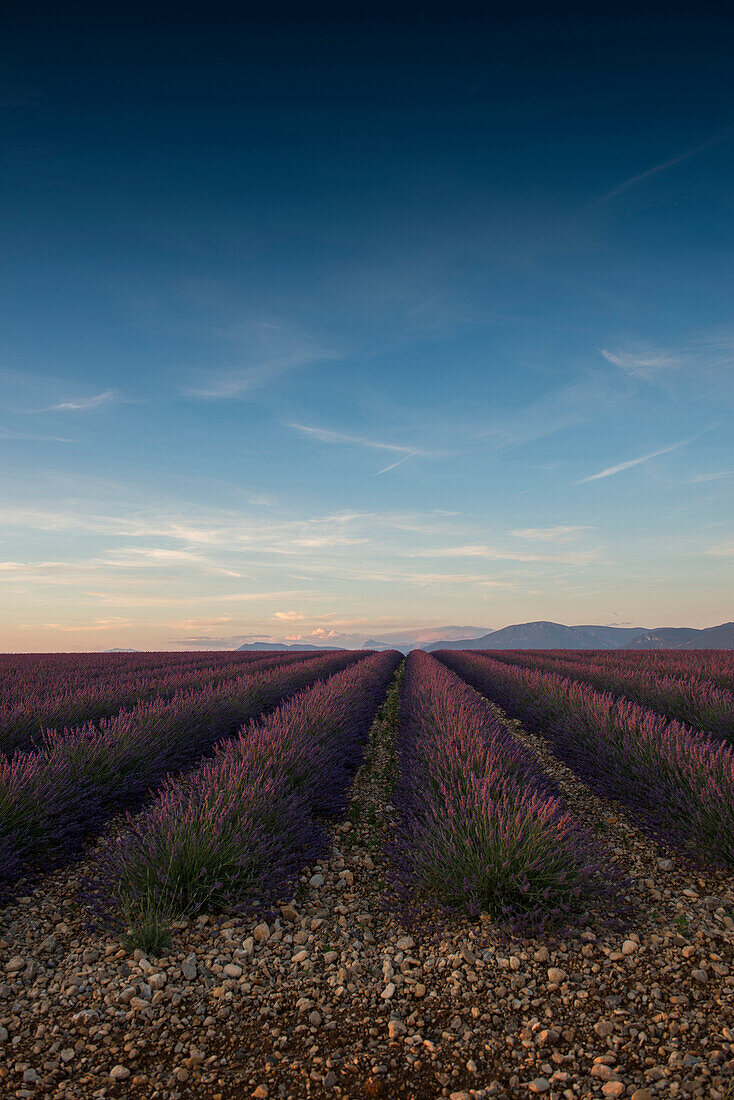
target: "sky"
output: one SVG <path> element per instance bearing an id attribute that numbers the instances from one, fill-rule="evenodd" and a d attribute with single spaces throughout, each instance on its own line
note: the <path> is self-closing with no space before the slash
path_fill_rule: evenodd
<path id="1" fill-rule="evenodd" d="M 0 56 L 0 650 L 230 647 L 245 641 L 290 639 L 334 644 L 415 633 L 448 624 L 486 630 L 526 621 L 704 627 L 734 618 L 734 77 L 734 10 L 728 5 L 553 9 L 553 16 L 491 13 L 492 5 L 366 5 L 29 3 L 5 12 Z"/>

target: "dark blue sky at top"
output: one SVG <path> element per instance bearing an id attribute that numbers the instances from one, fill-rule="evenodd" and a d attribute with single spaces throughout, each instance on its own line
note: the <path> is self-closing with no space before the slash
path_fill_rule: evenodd
<path id="1" fill-rule="evenodd" d="M 260 495 L 304 522 L 346 509 L 383 514 L 457 509 L 461 545 L 483 546 L 510 531 L 572 526 L 609 536 L 638 529 L 640 494 L 654 478 L 657 496 L 645 500 L 636 569 L 651 561 L 651 526 L 673 538 L 677 523 L 658 484 L 726 473 L 730 466 L 734 127 L 734 10 L 726 4 L 500 11 L 458 4 L 394 10 L 380 5 L 26 4 L 6 12 L 0 48 L 0 234 L 0 350 L 8 495 L 47 508 L 70 492 L 76 507 L 199 510 L 215 505 L 229 511 Z M 19 521 L 7 553 L 14 558 L 80 557 L 84 524 L 63 548 Z M 718 523 L 730 484 L 723 475 L 686 507 L 687 525 L 700 532 Z M 673 446 L 667 456 L 594 484 L 608 499 L 580 499 L 585 476 Z M 474 553 L 444 566 L 482 568 Z"/>

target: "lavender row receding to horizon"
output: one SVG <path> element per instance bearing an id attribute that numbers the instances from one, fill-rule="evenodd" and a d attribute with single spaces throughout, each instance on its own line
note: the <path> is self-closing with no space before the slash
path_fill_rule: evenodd
<path id="1" fill-rule="evenodd" d="M 626 700 L 592 690 L 590 686 L 556 674 L 503 663 L 486 654 L 467 651 L 441 651 L 437 657 L 480 692 L 549 740 L 558 755 L 598 793 L 619 800 L 633 811 L 635 818 L 662 839 L 700 861 L 715 865 L 734 867 L 734 748 Z"/>
<path id="2" fill-rule="evenodd" d="M 484 910 L 513 922 L 537 924 L 584 914 L 592 897 L 607 893 L 601 872 L 608 856 L 563 803 L 555 787 L 532 754 L 494 716 L 475 691 L 432 656 L 415 650 L 407 658 L 397 743 L 398 777 L 394 798 L 397 814 L 397 831 L 391 846 L 392 860 L 406 896 L 463 908 L 472 915 Z"/>
<path id="3" fill-rule="evenodd" d="M 584 651 L 575 657 L 569 657 L 566 651 L 546 651 L 492 651 L 492 658 L 502 662 L 554 673 L 590 684 L 597 691 L 608 692 L 658 712 L 671 721 L 678 721 L 730 742 L 734 741 L 734 692 L 722 687 L 704 675 L 703 671 L 689 672 L 684 676 L 669 671 L 658 661 L 649 661 L 647 653 L 628 652 L 625 658 L 612 663 L 600 659 L 597 651 Z"/>
<path id="4" fill-rule="evenodd" d="M 149 703 L 131 712 L 123 712 L 96 730 L 92 725 L 50 738 L 41 751 L 15 754 L 11 761 L 0 757 L 0 891 L 34 870 L 47 870 L 74 857 L 88 837 L 97 832 L 114 813 L 139 806 L 170 772 L 178 772 L 211 750 L 218 740 L 233 736 L 244 722 L 317 680 L 365 659 L 365 652 L 342 652 L 261 672 L 255 671 L 225 683 L 179 694 L 168 700 Z"/>
<path id="5" fill-rule="evenodd" d="M 261 722 L 251 722 L 236 739 L 219 747 L 213 758 L 182 778 L 168 781 L 150 808 L 129 821 L 121 837 L 109 841 L 98 855 L 100 875 L 95 893 L 109 917 L 120 916 L 135 929 L 176 917 L 186 917 L 204 908 L 219 910 L 274 902 L 302 866 L 320 856 L 326 844 L 325 821 L 343 815 L 351 781 L 361 761 L 368 731 L 402 655 L 389 651 L 373 655 L 298 694 Z"/>
<path id="6" fill-rule="evenodd" d="M 67 734 L 82 725 L 101 723 L 125 710 L 132 711 L 151 702 L 168 699 L 185 691 L 199 690 L 249 674 L 314 658 L 315 654 L 271 654 L 254 659 L 248 654 L 245 660 L 221 659 L 232 655 L 209 656 L 209 661 L 182 665 L 179 661 L 169 668 L 165 662 L 137 671 L 122 669 L 116 673 L 91 679 L 80 686 L 68 687 L 67 666 L 47 675 L 43 693 L 31 682 L 23 686 L 14 678 L 0 703 L 0 753 L 9 756 L 16 751 L 38 748 L 57 734 Z"/>
<path id="7" fill-rule="evenodd" d="M 560 649 L 547 651 L 531 650 L 501 651 L 536 655 L 543 653 L 552 654 L 560 659 L 576 663 L 591 664 L 600 669 L 619 670 L 643 666 L 653 672 L 681 679 L 705 679 L 727 690 L 734 691 L 734 650 L 674 650 L 668 649 L 646 650 L 607 649 L 597 650 L 577 650 Z"/>

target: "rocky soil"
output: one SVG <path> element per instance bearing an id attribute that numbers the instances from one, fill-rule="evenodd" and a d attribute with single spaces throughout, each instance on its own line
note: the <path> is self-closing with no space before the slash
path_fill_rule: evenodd
<path id="1" fill-rule="evenodd" d="M 437 931 L 403 926 L 389 904 L 381 846 L 390 829 L 393 710 L 388 706 L 373 727 L 369 756 L 356 779 L 349 821 L 335 828 L 329 860 L 304 870 L 295 898 L 286 900 L 269 922 L 206 916 L 175 928 L 166 958 L 127 952 L 115 938 L 90 933 L 78 885 L 83 867 L 66 869 L 0 913 L 0 1093 L 9 1097 L 281 1098 L 467 1098 L 545 1096 L 549 1098 L 666 1097 L 734 1098 L 734 883 L 731 876 L 695 870 L 637 830 L 615 804 L 598 799 L 554 758 L 542 740 L 509 723 L 555 775 L 571 804 L 596 828 L 630 883 L 626 924 L 616 928 L 601 911 L 575 936 L 512 940 L 490 920 L 452 920 Z"/>

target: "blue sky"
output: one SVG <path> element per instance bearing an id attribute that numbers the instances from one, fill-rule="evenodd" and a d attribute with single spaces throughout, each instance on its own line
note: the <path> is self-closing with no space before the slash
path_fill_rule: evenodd
<path id="1" fill-rule="evenodd" d="M 492 19 L 459 7 L 388 14 L 326 5 L 254 15 L 241 5 L 155 6 L 28 3 L 11 16 L 0 59 L 0 232 L 0 383 L 2 648 L 35 650 L 230 644 L 250 638 L 361 639 L 454 624 L 491 628 L 526 620 L 704 626 L 732 617 L 734 561 L 734 319 L 732 315 L 734 88 L 731 75 L 734 17 L 723 5 L 698 14 L 638 8 L 631 15 Z"/>

